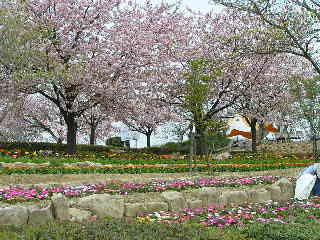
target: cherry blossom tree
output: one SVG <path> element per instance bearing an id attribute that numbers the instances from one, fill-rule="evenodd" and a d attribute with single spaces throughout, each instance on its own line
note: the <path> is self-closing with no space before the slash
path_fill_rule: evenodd
<path id="1" fill-rule="evenodd" d="M 113 132 L 117 130 L 114 126 L 112 126 L 114 112 L 113 109 L 109 108 L 108 110 L 103 108 L 100 106 L 96 106 L 86 111 L 79 119 L 80 123 L 79 124 L 80 128 L 79 132 L 80 132 L 83 138 L 87 138 L 89 135 L 89 144 L 92 145 L 96 144 L 97 139 L 98 140 L 105 140 L 105 138 L 110 137 Z"/>
<path id="2" fill-rule="evenodd" d="M 244 40 L 237 38 L 241 33 L 250 19 L 246 16 L 233 11 L 226 11 L 219 14 L 208 13 L 204 16 L 199 16 L 197 23 L 197 43 L 189 52 L 185 52 L 185 58 L 181 58 L 181 70 L 175 75 L 176 83 L 164 87 L 167 97 L 163 97 L 163 101 L 182 107 L 186 104 L 190 94 L 190 89 L 196 89 L 188 87 L 186 78 L 197 79 L 202 79 L 202 84 L 198 87 L 207 89 L 197 96 L 203 99 L 199 102 L 201 109 L 201 116 L 197 122 L 207 122 L 217 117 L 227 109 L 235 105 L 240 99 L 244 92 L 251 92 L 252 85 L 260 85 L 258 79 L 264 77 L 266 65 L 265 59 L 254 55 L 244 54 L 238 50 Z M 196 135 L 203 136 L 207 128 L 200 124 L 196 124 Z M 199 68 L 194 69 L 187 64 L 196 59 L 202 60 L 204 64 L 200 64 Z M 203 142 L 199 137 L 198 146 L 197 154 L 205 154 L 205 147 L 200 147 Z M 190 106 L 196 106 L 194 103 Z"/>
<path id="3" fill-rule="evenodd" d="M 296 59 L 292 57 L 283 55 L 284 56 L 257 56 L 256 57 L 264 60 L 260 62 L 260 68 L 258 72 L 253 73 L 257 77 L 250 79 L 253 80 L 247 83 L 251 86 L 242 93 L 237 102 L 233 107 L 236 112 L 245 118 L 251 129 L 252 143 L 252 151 L 256 153 L 257 139 L 262 139 L 257 136 L 257 126 L 259 126 L 260 132 L 263 136 L 266 121 L 273 122 L 274 120 L 274 113 L 286 106 L 284 105 L 284 100 L 290 98 L 290 95 L 288 87 L 288 83 L 290 76 L 294 71 Z M 281 67 L 278 66 L 281 61 Z"/>
<path id="4" fill-rule="evenodd" d="M 242 50 L 246 52 L 261 54 L 287 53 L 295 55 L 305 59 L 311 64 L 316 72 L 320 75 L 319 57 L 318 53 L 319 45 L 318 47 L 319 37 L 320 5 L 318 1 L 310 0 L 311 1 L 299 0 L 215 0 L 211 0 L 211 2 L 217 3 L 244 13 L 259 19 L 263 24 L 252 26 L 247 33 L 250 33 L 257 41 L 247 41 L 247 44 L 242 46 Z"/>
<path id="5" fill-rule="evenodd" d="M 179 120 L 172 110 L 166 105 L 155 101 L 153 102 L 147 96 L 139 100 L 135 99 L 131 99 L 126 105 L 126 107 L 122 109 L 126 113 L 126 117 L 121 118 L 121 121 L 128 127 L 130 131 L 138 132 L 144 134 L 147 139 L 147 147 L 150 148 L 151 146 L 151 135 L 155 133 L 159 127 L 163 125 L 169 121 L 175 120 Z"/>
<path id="6" fill-rule="evenodd" d="M 22 119 L 18 117 L 18 114 L 22 112 L 23 108 L 24 102 L 26 98 L 20 97 L 16 102 L 15 100 L 14 105 L 5 115 L 2 122 L 0 122 L 0 137 L 1 141 L 12 142 L 10 141 L 22 142 L 26 142 L 38 140 L 41 136 L 41 132 L 38 129 L 25 127 L 24 123 L 20 120 Z"/>
<path id="7" fill-rule="evenodd" d="M 48 134 L 56 143 L 60 144 L 66 140 L 66 126 L 64 120 L 59 111 L 52 102 L 41 96 L 29 95 L 23 103 L 20 109 L 15 111 L 15 117 L 16 121 L 20 123 L 20 126 L 26 129 L 32 129 L 42 134 Z"/>
<path id="8" fill-rule="evenodd" d="M 1 1 L 0 4 L 0 100 L 0 124 L 4 121 L 9 113 L 13 110 L 18 107 L 22 100 L 23 96 L 22 94 L 18 92 L 18 87 L 16 83 L 13 79 L 13 74 L 20 69 L 22 69 L 27 63 L 32 61 L 31 57 L 35 56 L 40 53 L 37 51 L 33 51 L 32 47 L 28 44 L 31 39 L 36 39 L 38 35 L 31 25 L 24 21 L 27 19 L 21 14 L 18 13 L 14 3 L 10 1 L 6 2 Z"/>
<path id="9" fill-rule="evenodd" d="M 54 103 L 63 117 L 67 127 L 67 150 L 70 154 L 76 151 L 76 137 L 78 129 L 77 119 L 81 117 L 87 110 L 110 98 L 122 85 L 131 86 L 139 85 L 139 77 L 147 68 L 155 73 L 162 72 L 170 65 L 169 50 L 173 48 L 178 51 L 179 46 L 184 46 L 186 42 L 185 36 L 190 35 L 190 24 L 191 20 L 178 10 L 175 4 L 162 3 L 154 6 L 150 1 L 146 1 L 144 5 L 135 4 L 130 1 L 108 0 L 89 1 L 49 0 L 38 1 L 30 0 L 19 2 L 19 7 L 23 8 L 23 13 L 28 16 L 28 20 L 36 27 L 41 35 L 36 45 L 43 55 L 28 65 L 15 76 L 20 86 L 20 91 L 29 94 L 39 94 Z"/>
<path id="10" fill-rule="evenodd" d="M 317 142 L 317 136 L 319 136 L 320 130 L 320 121 L 319 117 L 320 105 L 320 91 L 319 76 L 315 76 L 311 79 L 305 78 L 301 75 L 299 76 L 295 76 L 290 79 L 290 91 L 292 95 L 294 100 L 293 104 L 296 110 L 294 115 L 305 120 L 312 136 L 313 150 L 314 157 L 317 162 L 319 157 Z"/>

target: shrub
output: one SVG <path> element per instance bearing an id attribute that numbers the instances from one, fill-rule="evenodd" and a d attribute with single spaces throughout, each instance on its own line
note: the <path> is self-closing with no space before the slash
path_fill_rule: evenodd
<path id="1" fill-rule="evenodd" d="M 49 150 L 55 152 L 64 152 L 66 148 L 66 144 L 47 143 L 45 142 L 0 142 L 0 148 L 8 150 L 13 150 L 22 149 L 29 152 L 37 151 L 42 150 Z M 109 152 L 110 150 L 108 147 L 99 145 L 94 145 L 78 144 L 77 147 L 77 151 L 78 153 L 83 152 Z"/>
<path id="2" fill-rule="evenodd" d="M 123 145 L 123 141 L 121 141 L 121 137 L 111 137 L 106 140 L 106 145 L 112 146 L 115 147 L 123 147 L 124 143 Z"/>

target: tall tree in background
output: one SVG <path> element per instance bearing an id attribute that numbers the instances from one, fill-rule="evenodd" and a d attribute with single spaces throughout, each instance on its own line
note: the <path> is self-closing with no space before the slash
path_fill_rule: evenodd
<path id="1" fill-rule="evenodd" d="M 130 131 L 138 132 L 144 134 L 147 139 L 147 147 L 150 148 L 151 146 L 151 135 L 155 133 L 159 127 L 172 120 L 179 120 L 171 110 L 166 105 L 154 102 L 147 97 L 136 101 L 130 101 L 130 105 L 128 104 L 124 110 L 126 114 L 123 118 L 119 119 L 128 127 Z"/>
<path id="2" fill-rule="evenodd" d="M 114 114 L 114 112 L 111 107 L 109 109 L 105 109 L 98 105 L 98 106 L 93 107 L 85 112 L 84 113 L 79 120 L 80 121 L 79 126 L 80 124 L 80 133 L 84 136 L 88 137 L 90 141 L 88 141 L 90 145 L 95 145 L 97 140 L 105 140 L 106 137 L 110 136 L 110 135 L 115 129 L 111 124 L 113 120 L 112 114 Z"/>
<path id="3" fill-rule="evenodd" d="M 248 37 L 245 45 L 239 46 L 243 52 L 250 53 L 263 54 L 286 53 L 295 55 L 306 59 L 313 67 L 316 72 L 320 74 L 319 56 L 318 54 L 320 34 L 319 24 L 320 22 L 320 5 L 318 1 L 310 0 L 311 1 L 301 0 L 211 0 L 211 2 L 221 4 L 227 7 L 232 8 L 245 14 L 253 19 L 258 19 L 262 24 L 256 25 L 252 24 L 246 33 L 240 36 L 245 40 L 245 34 L 253 36 L 256 41 L 251 41 Z"/>
<path id="4" fill-rule="evenodd" d="M 9 113 L 19 106 L 24 97 L 25 96 L 18 91 L 18 87 L 13 78 L 14 73 L 24 68 L 29 63 L 33 61 L 40 54 L 38 50 L 34 50 L 32 45 L 28 44 L 31 40 L 35 40 L 39 35 L 35 29 L 30 24 L 26 22 L 26 16 L 20 13 L 14 8 L 15 4 L 10 1 L 1 1 L 0 4 L 0 104 L 0 124 L 4 121 Z"/>
<path id="5" fill-rule="evenodd" d="M 242 92 L 237 102 L 233 107 L 237 113 L 244 117 L 251 129 L 252 151 L 256 153 L 257 142 L 264 134 L 265 122 L 274 122 L 274 113 L 279 109 L 287 106 L 281 105 L 284 99 L 287 99 L 289 95 L 288 82 L 290 75 L 295 66 L 292 64 L 293 58 L 289 56 L 269 56 L 256 56 L 256 58 L 264 59 L 260 63 L 260 69 L 256 72 L 251 73 L 257 77 L 252 78 L 252 81 L 247 83 L 250 87 L 246 89 L 246 91 Z M 260 133 L 262 136 L 257 136 L 257 127 L 259 127 Z"/>
<path id="6" fill-rule="evenodd" d="M 320 80 L 318 76 L 316 76 L 310 79 L 305 78 L 301 76 L 297 76 L 290 79 L 290 90 L 293 97 L 295 101 L 296 111 L 296 115 L 301 118 L 305 119 L 309 126 L 312 137 L 313 147 L 313 153 L 317 162 L 319 158 L 317 144 L 317 138 L 320 133 L 320 117 L 319 119 L 320 111 Z"/>
<path id="7" fill-rule="evenodd" d="M 38 132 L 42 134 L 48 134 L 52 140 L 59 144 L 66 140 L 66 126 L 63 117 L 53 103 L 49 101 L 44 97 L 40 96 L 29 95 L 23 103 L 20 108 L 15 109 L 15 119 L 19 124 L 21 128 L 33 130 Z"/>
<path id="8" fill-rule="evenodd" d="M 63 117 L 67 127 L 67 152 L 72 153 L 76 152 L 76 136 L 79 127 L 77 121 L 87 110 L 105 101 L 106 97 L 112 95 L 124 84 L 128 86 L 139 85 L 140 76 L 147 67 L 152 68 L 154 73 L 163 72 L 170 64 L 169 52 L 172 47 L 177 48 L 186 44 L 185 36 L 190 35 L 189 25 L 192 20 L 177 10 L 176 4 L 162 3 L 158 5 L 152 5 L 150 1 L 146 1 L 144 5 L 140 5 L 130 2 L 114 0 L 87 1 L 49 0 L 39 1 L 32 0 L 19 2 L 19 6 L 41 35 L 39 39 L 31 43 L 44 54 L 27 65 L 15 75 L 21 91 L 27 94 L 39 94 L 55 104 Z"/>
<path id="9" fill-rule="evenodd" d="M 198 79 L 205 78 L 210 81 L 205 82 L 202 80 L 198 81 L 199 87 L 199 92 L 204 91 L 200 94 L 195 94 L 202 101 L 203 107 L 199 119 L 204 122 L 210 122 L 210 120 L 216 119 L 222 112 L 236 104 L 244 92 L 251 92 L 250 88 L 255 84 L 259 84 L 258 79 L 264 76 L 260 69 L 264 69 L 265 62 L 263 58 L 253 55 L 243 54 L 238 50 L 242 43 L 242 39 L 238 38 L 239 34 L 245 29 L 246 23 L 251 19 L 236 12 L 226 11 L 219 14 L 210 13 L 204 16 L 199 17 L 197 23 L 197 30 L 198 42 L 197 46 L 190 50 L 194 55 L 188 57 L 188 51 L 185 55 L 189 62 L 200 60 L 204 62 L 193 69 L 188 65 L 188 61 L 181 61 L 182 69 L 176 77 L 175 85 L 170 85 L 166 90 L 166 97 L 162 100 L 178 106 L 183 106 L 189 94 L 196 91 L 196 88 L 188 87 L 188 82 L 184 74 L 187 74 L 188 78 Z M 198 136 L 202 136 L 205 131 L 205 127 L 196 126 L 196 131 Z M 198 154 L 205 154 L 205 146 L 201 147 L 201 140 L 198 140 Z M 196 109 L 197 104 L 188 104 Z M 193 89 L 191 92 L 187 90 Z"/>
<path id="10" fill-rule="evenodd" d="M 10 142 L 14 141 L 19 142 L 24 142 L 40 140 L 43 130 L 37 127 L 37 128 L 27 125 L 22 116 L 25 112 L 24 106 L 26 101 L 28 101 L 27 97 L 20 98 L 14 103 L 14 106 L 7 113 L 4 119 L 0 124 L 0 137 L 1 141 L 5 141 Z"/>

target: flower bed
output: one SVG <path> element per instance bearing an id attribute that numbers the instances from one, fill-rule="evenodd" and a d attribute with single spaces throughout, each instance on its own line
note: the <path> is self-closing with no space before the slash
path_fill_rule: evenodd
<path id="1" fill-rule="evenodd" d="M 223 228 L 233 225 L 242 226 L 246 224 L 255 224 L 260 222 L 267 223 L 276 222 L 282 224 L 287 224 L 301 221 L 302 216 L 311 222 L 320 223 L 320 197 L 314 197 L 308 201 L 296 201 L 292 199 L 290 201 L 282 203 L 271 201 L 264 203 L 260 203 L 248 204 L 232 208 L 227 208 L 213 204 L 208 208 L 188 209 L 184 212 L 180 214 L 164 212 L 156 212 L 152 214 L 141 214 L 140 217 L 137 217 L 137 221 L 142 222 L 153 222 L 164 223 L 191 221 L 195 219 L 202 224 L 206 226 L 215 226 Z"/>
<path id="2" fill-rule="evenodd" d="M 229 207 L 213 204 L 206 208 L 185 209 L 181 212 L 158 211 L 148 214 L 141 214 L 128 224 L 110 219 L 102 219 L 90 218 L 90 222 L 70 223 L 66 221 L 40 225 L 41 227 L 25 225 L 13 228 L 1 227 L 0 239 L 29 239 L 22 236 L 39 236 L 55 239 L 68 238 L 73 239 L 148 239 L 149 234 L 157 232 L 155 239 L 165 239 L 171 236 L 173 240 L 183 236 L 184 239 L 219 239 L 256 240 L 268 239 L 273 240 L 284 239 L 295 240 L 318 239 L 318 232 L 320 221 L 320 197 L 314 197 L 307 201 L 296 201 L 292 199 L 285 202 L 270 201 L 263 203 L 253 203 L 245 204 L 235 207 Z M 176 191 L 205 186 L 238 188 L 244 186 L 258 186 L 275 182 L 279 177 L 263 176 L 247 178 L 222 178 L 198 179 L 192 182 L 183 180 L 150 182 L 146 183 L 129 183 L 116 186 L 89 185 L 85 186 L 56 186 L 51 188 L 41 187 L 30 189 L 29 196 L 46 195 L 50 196 L 49 192 L 62 193 L 66 196 L 81 196 L 99 192 L 103 193 L 107 192 L 112 194 L 124 194 L 123 189 L 128 194 L 138 192 L 175 190 Z M 12 193 L 19 191 L 25 193 L 27 188 L 12 188 Z M 315 238 L 308 238 L 310 230 Z M 42 201 L 49 198 L 39 197 L 38 200 Z M 40 192 L 35 189 L 42 189 L 48 193 Z M 286 238 L 277 238 L 280 233 Z M 12 238 L 8 236 L 21 236 L 21 238 Z M 120 233 L 125 231 L 125 235 L 119 237 Z M 295 182 L 295 178 L 290 178 L 291 182 Z M 146 236 L 146 229 L 151 229 Z M 175 229 L 175 234 L 170 233 Z M 15 200 L 9 200 L 12 204 Z M 100 191 L 102 190 L 113 190 L 111 191 Z M 81 231 L 81 236 L 77 234 Z"/>
<path id="3" fill-rule="evenodd" d="M 160 155 L 144 153 L 134 153 L 130 152 L 126 153 L 109 153 L 83 154 L 71 155 L 60 153 L 42 151 L 30 153 L 19 150 L 12 152 L 8 152 L 0 148 L 0 162 L 5 162 L 10 163 L 18 161 L 20 162 L 39 163 L 51 162 L 56 165 L 61 165 L 65 163 L 73 163 L 81 161 L 91 161 L 95 163 L 106 164 L 118 164 L 122 165 L 129 164 L 139 165 L 148 164 L 186 164 L 189 160 L 189 156 L 185 155 Z M 307 163 L 312 161 L 312 155 L 279 154 L 263 153 L 249 154 L 234 154 L 231 159 L 218 160 L 213 159 L 213 156 L 209 156 L 209 160 L 204 156 L 194 156 L 193 163 L 198 164 L 214 163 L 229 164 L 227 163 L 242 164 L 251 164 L 262 163 L 266 164 L 279 163 L 285 164 L 286 163 Z"/>
<path id="4" fill-rule="evenodd" d="M 251 186 L 267 184 L 271 184 L 282 178 L 278 176 L 260 176 L 256 177 L 226 178 L 200 178 L 193 181 L 180 179 L 173 181 L 162 180 L 148 182 L 132 183 L 126 183 L 118 185 L 114 184 L 98 184 L 75 186 L 68 185 L 56 186 L 36 186 L 32 185 L 27 187 L 17 186 L 11 186 L 0 188 L 0 201 L 12 203 L 19 201 L 44 200 L 50 199 L 53 193 L 61 193 L 68 197 L 82 197 L 97 193 L 104 193 L 124 195 L 132 193 L 161 192 L 169 190 L 178 191 L 201 188 L 202 187 L 233 187 L 237 188 L 245 186 Z M 295 182 L 297 178 L 288 178 L 291 182 Z"/>
<path id="5" fill-rule="evenodd" d="M 71 164 L 64 164 L 64 166 L 58 166 L 50 165 L 50 163 L 42 164 L 29 164 L 17 163 L 13 165 L 11 164 L 2 163 L 2 167 L 0 170 L 0 174 L 8 174 L 6 175 L 15 174 L 93 174 L 98 173 L 102 174 L 123 173 L 137 174 L 146 173 L 170 173 L 185 172 L 189 171 L 190 167 L 197 172 L 203 172 L 207 171 L 214 172 L 220 172 L 229 171 L 233 172 L 256 171 L 301 167 L 308 166 L 314 162 L 303 162 L 293 163 L 288 162 L 284 163 L 278 162 L 276 163 L 266 163 L 244 164 L 230 163 L 232 164 L 195 164 L 191 165 L 185 164 L 153 164 L 135 165 L 131 164 L 125 165 L 114 165 L 88 164 L 82 165 L 81 163 L 73 165 Z"/>

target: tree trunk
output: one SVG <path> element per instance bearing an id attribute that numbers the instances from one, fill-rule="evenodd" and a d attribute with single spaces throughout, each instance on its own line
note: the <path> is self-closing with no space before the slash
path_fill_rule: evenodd
<path id="1" fill-rule="evenodd" d="M 265 135 L 266 130 L 264 124 L 264 123 L 262 120 L 259 124 L 260 134 L 258 135 L 260 135 L 257 140 L 257 141 L 259 145 L 262 141 Z"/>
<path id="2" fill-rule="evenodd" d="M 147 148 L 150 148 L 151 146 L 151 134 L 146 134 L 147 140 Z"/>
<path id="3" fill-rule="evenodd" d="M 195 143 L 196 145 L 195 149 L 196 155 L 207 155 L 208 153 L 208 145 L 206 136 L 206 132 L 204 127 L 196 126 L 196 130 Z"/>
<path id="4" fill-rule="evenodd" d="M 194 133 L 192 133 L 192 127 L 191 127 L 189 135 L 190 142 L 189 157 L 188 166 L 189 164 L 189 175 L 193 174 L 192 173 L 192 165 L 193 161 L 194 149 Z"/>
<path id="5" fill-rule="evenodd" d="M 90 135 L 90 145 L 95 145 L 96 143 L 96 126 L 91 126 Z"/>
<path id="6" fill-rule="evenodd" d="M 76 152 L 76 145 L 77 127 L 77 123 L 75 118 L 72 114 L 64 118 L 67 125 L 67 141 L 66 152 L 69 154 L 75 154 Z"/>
<path id="7" fill-rule="evenodd" d="M 313 153 L 315 161 L 318 162 L 318 157 L 317 142 L 317 137 L 318 137 L 316 133 L 316 131 L 313 124 L 312 120 L 309 120 L 310 125 L 311 127 L 312 135 L 312 139 Z"/>
<path id="8" fill-rule="evenodd" d="M 257 120 L 256 118 L 252 118 L 250 124 L 251 131 L 252 137 L 252 152 L 257 152 L 257 135 L 256 126 Z"/>

